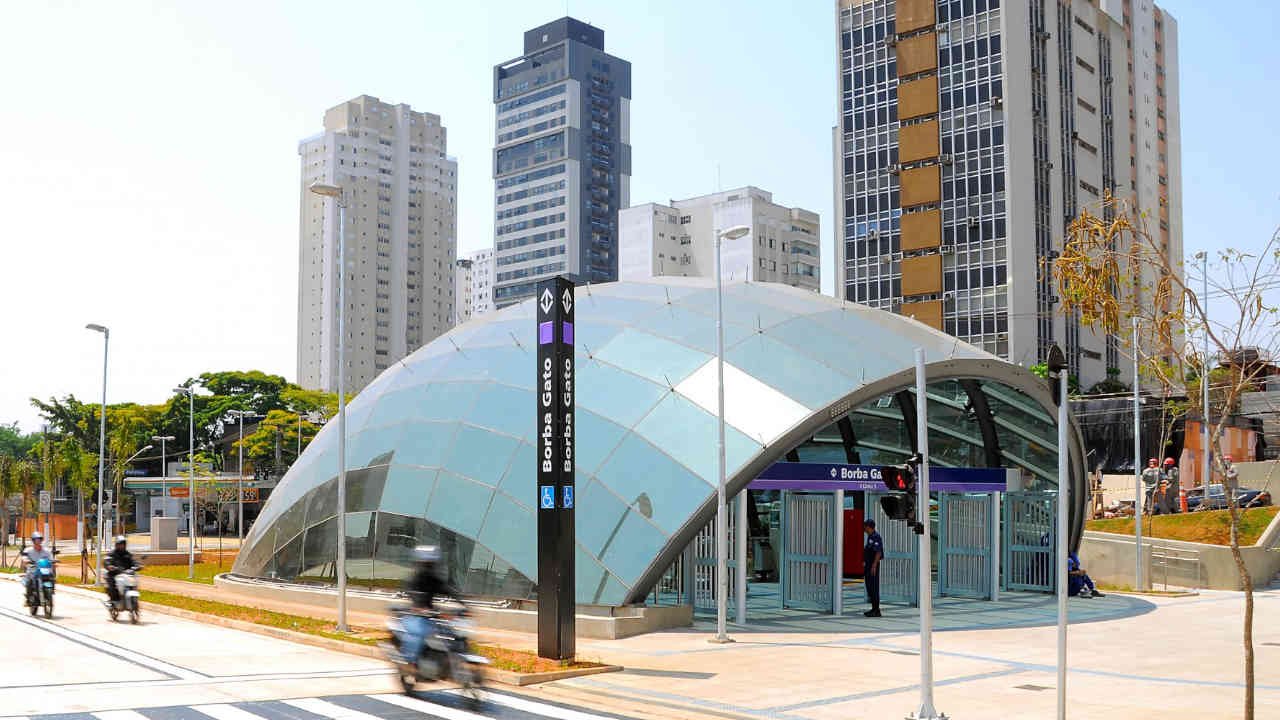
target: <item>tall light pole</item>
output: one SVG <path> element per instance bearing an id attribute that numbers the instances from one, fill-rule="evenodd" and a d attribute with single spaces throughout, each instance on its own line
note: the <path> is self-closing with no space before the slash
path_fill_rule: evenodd
<path id="1" fill-rule="evenodd" d="M 718 432 L 717 447 L 718 461 L 716 530 L 717 584 L 717 633 L 712 642 L 721 643 L 733 642 L 727 633 L 728 558 L 725 432 L 724 407 L 725 402 L 724 371 L 723 292 L 721 246 L 723 239 L 736 240 L 750 233 L 750 227 L 740 225 L 724 230 L 715 229 L 714 234 L 717 313 L 716 319 L 717 341 L 718 418 Z M 745 597 L 739 597 L 736 601 L 740 604 L 745 603 Z M 739 567 L 739 573 L 745 572 L 746 567 Z M 740 534 L 745 529 L 739 528 Z"/>
<path id="2" fill-rule="evenodd" d="M 88 324 L 85 328 L 102 333 L 104 342 L 102 397 L 100 415 L 100 425 L 98 475 L 97 530 L 97 556 L 96 571 L 99 586 L 105 586 L 105 576 L 103 572 L 103 528 L 104 506 L 103 490 L 105 471 L 106 442 L 105 437 L 107 377 L 109 338 L 109 329 L 104 326 L 96 324 Z"/>
<path id="3" fill-rule="evenodd" d="M 1056 717 L 1060 720 L 1066 719 L 1068 592 L 1068 548 L 1070 489 L 1069 462 L 1069 367 L 1059 345 L 1051 346 L 1047 359 L 1050 374 L 1057 373 L 1059 405 L 1057 409 L 1058 479 L 1058 492 L 1056 513 L 1055 564 L 1055 586 L 1057 606 L 1057 678 Z"/>
<path id="4" fill-rule="evenodd" d="M 1133 366 L 1133 413 L 1135 494 L 1135 589 L 1140 591 L 1145 589 L 1143 578 L 1142 537 L 1142 507 L 1145 496 L 1143 490 L 1140 437 L 1141 427 L 1140 411 L 1139 340 L 1139 318 L 1135 316 L 1132 320 Z"/>
<path id="5" fill-rule="evenodd" d="M 1209 358 L 1208 291 L 1207 273 L 1208 253 L 1203 250 L 1194 256 L 1202 261 L 1202 292 L 1200 303 L 1203 316 L 1203 352 L 1201 372 L 1202 416 L 1201 430 L 1202 440 L 1201 465 L 1201 475 L 1203 491 L 1203 507 L 1208 507 L 1210 479 L 1209 385 L 1210 379 Z"/>
<path id="6" fill-rule="evenodd" d="M 345 455 L 346 448 L 345 389 L 345 299 L 344 294 L 346 274 L 345 255 L 345 218 L 346 202 L 343 190 L 340 186 L 316 182 L 309 186 L 311 192 L 334 200 L 338 208 L 338 261 L 339 273 L 337 293 L 338 298 L 338 357 L 337 384 L 338 406 L 338 468 L 336 569 L 337 577 L 338 612 L 337 631 L 347 633 L 346 604 L 346 577 L 345 516 L 346 478 Z"/>
<path id="7" fill-rule="evenodd" d="M 167 517 L 167 466 L 166 445 L 167 441 L 173 441 L 177 438 L 173 436 L 152 436 L 151 440 L 154 442 L 160 442 L 162 451 L 162 472 L 161 476 L 162 484 L 161 492 L 162 510 L 165 514 L 164 517 Z"/>
<path id="8" fill-rule="evenodd" d="M 194 579 L 194 552 L 196 537 L 196 526 L 195 511 L 196 499 L 194 482 L 195 478 L 194 459 L 194 389 L 185 387 L 175 387 L 174 392 L 187 395 L 189 402 L 189 457 L 188 461 L 189 479 L 188 513 L 189 533 L 189 579 Z"/>
<path id="9" fill-rule="evenodd" d="M 243 542 L 243 448 L 244 418 L 246 414 L 257 416 L 256 414 L 241 410 L 230 410 L 230 414 L 239 418 L 238 464 L 237 493 L 237 529 L 239 541 Z"/>
<path id="10" fill-rule="evenodd" d="M 148 444 L 141 448 L 124 461 L 123 465 L 128 465 L 141 454 L 149 450 L 153 449 L 153 445 Z M 118 528 L 120 534 L 124 535 L 124 522 L 120 520 L 118 512 L 113 511 L 113 517 L 115 517 L 119 527 Z M 121 502 L 121 498 L 117 497 L 114 500 L 113 508 L 118 508 Z"/>

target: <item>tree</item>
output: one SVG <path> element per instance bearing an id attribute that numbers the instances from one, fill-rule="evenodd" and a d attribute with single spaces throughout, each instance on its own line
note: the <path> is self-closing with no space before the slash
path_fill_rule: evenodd
<path id="1" fill-rule="evenodd" d="M 1256 358 L 1275 357 L 1280 346 L 1280 310 L 1267 302 L 1263 295 L 1280 275 L 1280 232 L 1273 233 L 1258 252 L 1229 249 L 1220 250 L 1207 280 L 1216 306 L 1225 300 L 1232 310 L 1209 316 L 1205 299 L 1191 290 L 1182 278 L 1181 259 L 1169 258 L 1163 246 L 1146 231 L 1145 217 L 1134 212 L 1131 206 L 1108 195 L 1101 203 L 1101 217 L 1086 209 L 1069 225 L 1063 251 L 1052 266 L 1064 313 L 1076 313 L 1083 325 L 1119 337 L 1129 337 L 1132 318 L 1138 318 L 1139 341 L 1129 352 L 1138 356 L 1141 378 L 1158 383 L 1167 392 L 1181 383 L 1193 369 L 1200 378 L 1212 362 L 1182 338 L 1186 329 L 1207 337 L 1212 354 L 1226 360 L 1226 373 L 1211 370 L 1210 418 L 1210 449 L 1214 467 L 1224 482 L 1230 520 L 1230 546 L 1246 601 L 1242 633 L 1245 679 L 1244 718 L 1254 719 L 1253 581 L 1239 549 L 1240 510 L 1231 478 L 1227 477 L 1221 442 L 1227 418 L 1238 408 L 1242 394 L 1256 390 L 1266 363 L 1241 361 L 1247 348 Z"/>

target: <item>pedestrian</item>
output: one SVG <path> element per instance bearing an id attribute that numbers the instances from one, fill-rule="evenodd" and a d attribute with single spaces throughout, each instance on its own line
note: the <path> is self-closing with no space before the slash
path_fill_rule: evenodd
<path id="1" fill-rule="evenodd" d="M 1165 458 L 1163 470 L 1165 479 L 1169 482 L 1169 508 L 1168 512 L 1172 514 L 1180 512 L 1180 495 L 1181 491 L 1180 472 L 1173 457 Z"/>
<path id="2" fill-rule="evenodd" d="M 1172 505 L 1170 501 L 1171 494 L 1168 480 L 1162 479 L 1159 483 L 1158 487 L 1152 498 L 1151 509 L 1153 515 L 1168 514 L 1172 514 Z"/>
<path id="3" fill-rule="evenodd" d="M 1238 470 L 1234 464 L 1232 456 L 1224 454 L 1223 459 L 1225 467 L 1224 482 L 1225 489 L 1234 492 L 1238 487 Z"/>
<path id="4" fill-rule="evenodd" d="M 1098 591 L 1094 582 L 1081 566 L 1078 556 L 1075 552 L 1070 552 L 1068 556 L 1068 595 L 1086 598 L 1105 597 L 1103 593 Z"/>
<path id="5" fill-rule="evenodd" d="M 868 601 L 872 608 L 863 614 L 867 617 L 881 617 L 880 602 L 880 563 L 883 558 L 884 553 L 882 537 L 876 530 L 875 520 L 868 518 L 863 523 L 866 538 L 863 557 L 864 565 L 864 582 Z"/>
<path id="6" fill-rule="evenodd" d="M 1145 512 L 1152 512 L 1152 506 L 1151 499 L 1158 486 L 1159 480 L 1163 477 L 1156 458 L 1149 458 L 1147 468 L 1143 470 L 1141 475 L 1143 488 L 1143 497 L 1142 501 L 1145 508 Z"/>

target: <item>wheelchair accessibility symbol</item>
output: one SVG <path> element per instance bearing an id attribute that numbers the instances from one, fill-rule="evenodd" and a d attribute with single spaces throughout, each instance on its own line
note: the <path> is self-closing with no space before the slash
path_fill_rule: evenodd
<path id="1" fill-rule="evenodd" d="M 562 486 L 562 509 L 572 509 L 574 506 L 574 486 Z"/>
<path id="2" fill-rule="evenodd" d="M 540 486 L 540 509 L 555 509 L 555 486 Z"/>

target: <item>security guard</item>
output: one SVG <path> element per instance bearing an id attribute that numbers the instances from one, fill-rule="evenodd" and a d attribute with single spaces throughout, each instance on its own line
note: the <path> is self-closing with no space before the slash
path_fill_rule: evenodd
<path id="1" fill-rule="evenodd" d="M 864 519 L 864 532 L 866 536 L 863 559 L 864 563 L 864 582 L 868 600 L 872 607 L 863 614 L 867 617 L 881 617 L 880 604 L 880 563 L 883 558 L 884 552 L 882 538 L 876 530 L 876 524 L 873 518 Z"/>

